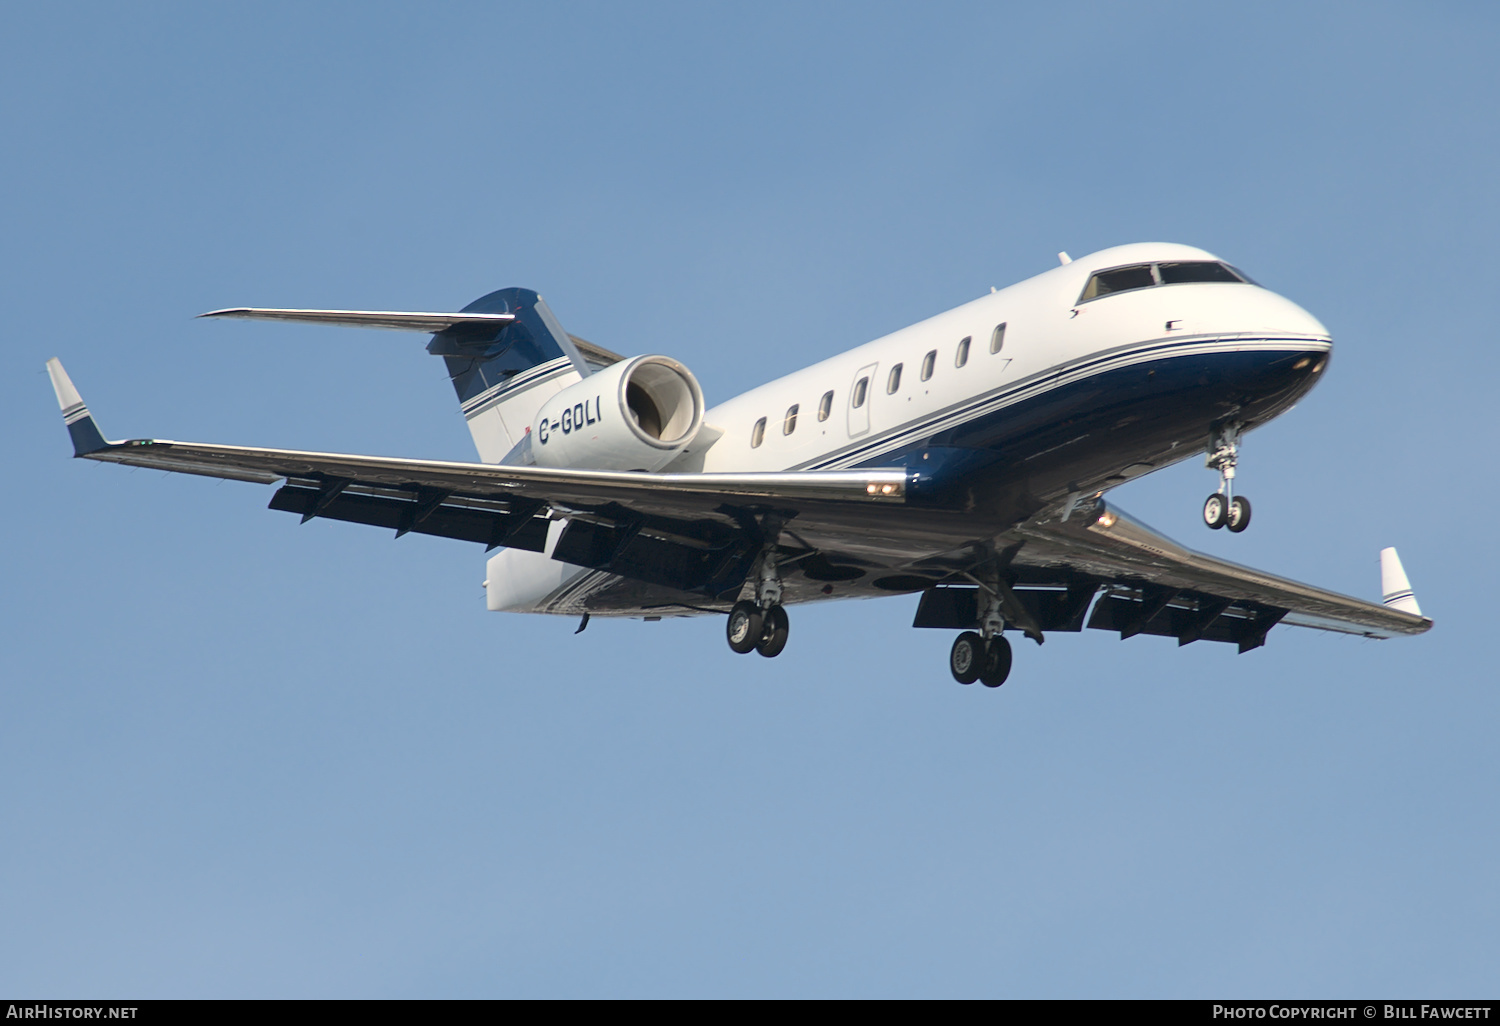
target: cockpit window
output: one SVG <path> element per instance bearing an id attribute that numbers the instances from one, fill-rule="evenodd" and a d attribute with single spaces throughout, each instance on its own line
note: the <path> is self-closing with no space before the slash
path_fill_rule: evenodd
<path id="1" fill-rule="evenodd" d="M 1083 302 L 1120 292 L 1150 287 L 1156 284 L 1150 264 L 1143 264 L 1112 269 L 1095 273 L 1089 280 L 1080 301 Z"/>
<path id="2" fill-rule="evenodd" d="M 1255 284 L 1248 276 L 1224 263 L 1216 261 L 1179 261 L 1126 266 L 1097 272 L 1091 276 L 1079 300 L 1082 303 L 1116 293 L 1141 289 L 1159 285 L 1218 282 Z"/>
<path id="3" fill-rule="evenodd" d="M 1163 263 L 1158 265 L 1160 275 L 1163 284 L 1197 283 L 1202 282 L 1230 282 L 1237 283 L 1243 281 L 1233 270 L 1223 263 L 1207 261 Z"/>

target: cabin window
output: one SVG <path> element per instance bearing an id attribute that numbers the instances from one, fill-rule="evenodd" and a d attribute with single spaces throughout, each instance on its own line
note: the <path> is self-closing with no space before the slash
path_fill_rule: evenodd
<path id="1" fill-rule="evenodd" d="M 1091 276 L 1079 301 L 1084 302 L 1117 293 L 1150 287 L 1157 284 L 1151 264 L 1141 264 L 1101 271 Z"/>
<path id="2" fill-rule="evenodd" d="M 758 448 L 762 443 L 768 418 L 762 417 L 755 424 L 752 430 L 751 441 L 751 448 Z"/>
<path id="3" fill-rule="evenodd" d="M 1007 323 L 1002 322 L 993 329 L 990 342 L 990 354 L 997 354 L 1001 351 L 1004 345 Z"/>
<path id="4" fill-rule="evenodd" d="M 1243 280 L 1229 267 L 1223 263 L 1208 261 L 1162 263 L 1157 266 L 1163 284 L 1195 283 L 1206 282 L 1223 282 L 1238 283 Z"/>
<path id="5" fill-rule="evenodd" d="M 968 358 L 971 338 L 966 336 L 958 344 L 955 357 L 955 367 L 963 367 L 966 363 Z"/>
<path id="6" fill-rule="evenodd" d="M 863 406 L 866 399 L 869 379 L 866 377 L 861 377 L 856 383 L 853 392 L 851 404 L 853 408 L 859 408 Z"/>
<path id="7" fill-rule="evenodd" d="M 783 435 L 791 435 L 795 429 L 797 421 L 800 404 L 793 404 L 786 412 L 783 425 Z"/>
<path id="8" fill-rule="evenodd" d="M 887 387 L 888 394 L 893 394 L 899 389 L 903 365 L 899 363 L 893 366 L 889 373 Z"/>
<path id="9" fill-rule="evenodd" d="M 924 358 L 921 366 L 920 375 L 920 379 L 925 382 L 931 378 L 934 371 L 937 352 L 935 349 L 927 353 Z"/>
<path id="10" fill-rule="evenodd" d="M 822 422 L 827 420 L 831 413 L 834 396 L 834 392 L 831 390 L 824 393 L 821 399 L 818 407 L 817 416 L 818 421 Z"/>

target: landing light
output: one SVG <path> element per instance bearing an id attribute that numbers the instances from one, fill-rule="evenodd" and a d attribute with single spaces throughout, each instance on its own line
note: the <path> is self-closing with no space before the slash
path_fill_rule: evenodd
<path id="1" fill-rule="evenodd" d="M 1305 368 L 1311 362 L 1311 358 L 1304 356 L 1304 357 L 1296 361 L 1292 369 L 1300 371 Z"/>
<path id="2" fill-rule="evenodd" d="M 895 490 L 895 486 L 892 484 L 884 484 L 881 489 L 882 493 L 887 495 L 892 494 Z"/>
<path id="3" fill-rule="evenodd" d="M 1117 521 L 1116 515 L 1110 512 L 1106 512 L 1101 516 L 1097 522 L 1099 526 L 1106 528 L 1112 527 Z"/>
<path id="4" fill-rule="evenodd" d="M 878 489 L 878 485 L 874 483 L 869 483 L 867 486 L 867 493 L 871 495 L 877 494 Z"/>

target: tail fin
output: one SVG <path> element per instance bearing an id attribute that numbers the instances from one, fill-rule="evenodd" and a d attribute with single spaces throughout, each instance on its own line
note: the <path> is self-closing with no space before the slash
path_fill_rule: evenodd
<path id="1" fill-rule="evenodd" d="M 506 288 L 491 293 L 466 306 L 462 313 L 509 314 L 513 319 L 502 323 L 458 323 L 435 334 L 427 351 L 443 357 L 482 462 L 496 463 L 522 441 L 533 417 L 545 400 L 598 368 L 620 360 L 619 356 L 568 336 L 537 292 L 520 288 Z"/>

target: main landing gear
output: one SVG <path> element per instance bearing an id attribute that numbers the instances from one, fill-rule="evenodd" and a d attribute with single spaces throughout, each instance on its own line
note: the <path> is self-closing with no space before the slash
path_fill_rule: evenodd
<path id="1" fill-rule="evenodd" d="M 1233 533 L 1243 532 L 1250 524 L 1251 506 L 1247 498 L 1232 495 L 1243 425 L 1237 422 L 1231 422 L 1212 430 L 1205 466 L 1220 471 L 1220 483 L 1218 491 L 1209 496 L 1203 506 L 1204 523 L 1212 529 L 1228 528 Z"/>
<path id="2" fill-rule="evenodd" d="M 731 608 L 726 627 L 726 636 L 730 649 L 738 654 L 747 654 L 753 650 L 768 658 L 778 656 L 785 647 L 789 634 L 789 618 L 781 603 L 782 587 L 775 561 L 774 550 L 768 549 L 761 560 L 755 601 L 741 600 Z"/>
<path id="3" fill-rule="evenodd" d="M 1013 658 L 1011 644 L 1002 634 L 1006 622 L 1002 612 L 1002 600 L 996 585 L 997 578 L 992 577 L 988 586 L 981 585 L 978 594 L 980 604 L 980 632 L 966 631 L 959 635 L 950 651 L 950 672 L 960 684 L 969 685 L 977 680 L 988 687 L 997 688 L 1004 684 L 1011 670 Z"/>

